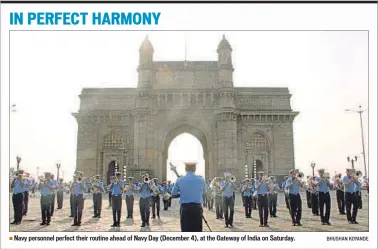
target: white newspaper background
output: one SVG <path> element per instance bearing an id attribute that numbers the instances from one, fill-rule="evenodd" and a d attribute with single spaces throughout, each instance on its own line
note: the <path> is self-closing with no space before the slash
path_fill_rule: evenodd
<path id="1" fill-rule="evenodd" d="M 1 43 L 1 117 L 2 129 L 1 164 L 14 167 L 15 155 L 22 154 L 21 167 L 36 177 L 46 171 L 57 172 L 53 161 L 60 157 L 65 182 L 70 182 L 75 168 L 77 154 L 73 151 L 77 124 L 74 119 L 60 125 L 70 112 L 77 112 L 79 105 L 76 96 L 85 88 L 137 87 L 138 77 L 135 71 L 139 60 L 139 47 L 147 34 L 154 48 L 156 61 L 214 61 L 216 66 L 218 45 L 224 34 L 233 49 L 232 62 L 235 69 L 233 81 L 236 87 L 264 87 L 255 89 L 261 97 L 265 87 L 288 87 L 293 96 L 291 103 L 293 110 L 301 113 L 293 123 L 299 122 L 307 116 L 314 116 L 303 125 L 294 126 L 293 131 L 301 140 L 295 139 L 294 149 L 296 166 L 305 176 L 313 174 L 309 162 L 322 158 L 315 169 L 324 168 L 333 176 L 335 172 L 345 174 L 345 167 L 351 167 L 345 156 L 361 151 L 358 116 L 346 115 L 343 110 L 361 104 L 369 108 L 369 121 L 364 117 L 365 127 L 376 127 L 376 15 L 376 10 L 369 5 L 214 5 L 94 5 L 87 4 L 63 5 L 6 5 L 1 7 L 2 20 Z M 38 191 L 29 200 L 29 211 L 20 225 L 9 225 L 6 221 L 13 221 L 12 195 L 2 195 L 2 248 L 125 248 L 172 248 L 176 247 L 239 248 L 261 247 L 268 248 L 356 248 L 374 248 L 376 244 L 376 167 L 369 174 L 373 191 L 369 196 L 362 190 L 363 206 L 357 217 L 358 224 L 348 224 L 346 217 L 338 213 L 335 191 L 331 191 L 331 226 L 320 225 L 320 217 L 314 216 L 306 203 L 306 193 L 301 189 L 303 226 L 292 226 L 282 191 L 278 195 L 277 218 L 268 217 L 269 227 L 259 227 L 258 210 L 252 210 L 252 219 L 246 218 L 240 192 L 236 192 L 233 228 L 224 228 L 224 220 L 216 218 L 215 212 L 204 208 L 204 215 L 209 227 L 203 222 L 203 233 L 180 233 L 179 204 L 175 199 L 168 211 L 163 211 L 163 202 L 160 203 L 160 219 L 150 219 L 150 228 L 140 228 L 139 206 L 134 204 L 134 221 L 126 220 L 126 202 L 122 199 L 122 217 L 120 227 L 112 227 L 112 212 L 108 205 L 107 194 L 103 195 L 102 214 L 100 219 L 93 219 L 92 194 L 88 193 L 84 202 L 82 226 L 72 227 L 73 220 L 69 216 L 69 194 L 65 194 L 62 210 L 56 210 L 49 226 L 40 226 L 41 216 Z M 159 26 L 78 25 L 10 25 L 10 12 L 154 12 L 161 12 Z M 276 178 L 287 175 L 292 166 L 285 168 L 279 164 L 288 162 L 272 161 L 277 156 L 267 153 L 249 154 L 242 148 L 243 160 L 238 172 L 220 165 L 218 171 L 204 162 L 209 158 L 204 151 L 189 156 L 185 154 L 188 150 L 178 151 L 186 145 L 173 143 L 173 152 L 165 152 L 177 164 L 179 173 L 184 174 L 183 159 L 204 158 L 198 162 L 198 173 L 206 177 L 218 175 L 222 177 L 224 172 L 237 175 L 237 181 L 256 176 L 250 173 L 263 169 L 269 173 L 268 167 L 257 168 L 256 161 L 282 169 Z M 165 87 L 181 84 L 190 90 L 193 84 L 169 67 L 164 64 L 155 80 Z M 261 127 L 249 128 L 265 135 L 245 145 L 264 149 L 279 138 L 270 133 L 273 123 L 266 120 Z M 126 168 L 121 166 L 116 170 L 127 173 L 136 155 L 110 153 L 106 156 L 108 161 L 129 160 Z M 371 129 L 364 136 L 369 142 L 366 150 L 376 151 L 376 129 Z M 206 113 L 198 117 L 190 116 L 184 119 L 190 126 L 203 128 L 200 121 L 206 119 Z M 7 167 L 2 167 L 2 188 L 4 193 L 12 177 Z M 120 141 L 110 135 L 109 147 L 136 142 L 130 138 Z M 100 134 L 109 134 L 113 131 L 127 133 L 129 129 L 122 130 L 118 127 L 112 129 L 103 126 Z M 340 142 L 350 145 L 343 148 L 342 158 L 333 156 Z M 128 98 L 101 108 L 106 110 L 121 104 L 128 105 Z M 168 168 L 160 170 L 174 182 L 177 177 Z M 358 153 L 356 168 L 364 172 L 362 156 Z M 233 158 L 226 154 L 222 158 L 223 165 L 233 164 Z M 283 81 L 269 82 L 271 74 L 282 75 Z M 376 155 L 371 152 L 367 164 L 376 165 Z M 176 113 L 167 129 L 180 125 L 181 120 L 174 120 Z M 260 108 L 267 104 L 271 109 L 278 105 L 263 99 Z M 87 149 L 84 160 L 99 156 Z M 208 84 L 212 76 L 205 76 L 197 84 Z M 176 101 L 189 101 L 179 95 L 181 89 L 177 89 Z M 12 127 L 10 148 L 6 133 Z M 297 143 L 303 145 L 316 143 L 317 147 L 306 146 L 304 151 Z M 201 109 L 212 103 L 210 94 Z M 364 102 L 369 81 L 369 102 Z M 105 30 L 133 30 L 133 32 L 110 32 Z M 349 31 L 339 32 L 335 30 L 365 30 L 365 33 Z M 343 78 L 347 68 L 355 73 Z M 318 139 L 318 130 L 328 134 Z M 320 44 L 329 50 L 323 51 L 314 44 Z M 344 67 L 342 60 L 355 62 Z M 257 75 L 251 83 L 247 74 Z M 346 51 L 351 51 L 352 57 L 343 57 Z M 328 130 L 326 123 L 338 123 Z M 182 129 L 171 136 L 192 130 Z M 223 144 L 225 152 L 233 144 Z M 253 98 L 243 105 L 257 103 Z M 321 67 L 322 63 L 333 66 L 327 69 Z M 169 101 L 164 94 L 158 101 Z M 102 106 L 98 98 L 92 105 Z M 71 151 L 64 161 L 61 156 Z M 106 169 L 102 168 L 101 176 L 106 175 Z M 144 169 L 134 176 L 139 181 L 140 174 Z M 158 151 L 148 151 L 148 157 Z M 315 140 L 323 140 L 323 147 Z M 248 162 L 245 168 L 244 152 Z M 369 76 L 367 57 L 369 51 Z M 317 64 L 309 63 L 317 58 Z M 325 122 L 315 118 L 329 119 Z M 57 33 L 51 30 L 66 30 Z M 255 121 L 265 117 L 254 117 Z M 317 74 L 331 74 L 321 77 Z M 245 71 L 240 76 L 238 70 Z M 313 65 L 320 67 L 318 72 Z M 136 195 L 135 204 L 140 198 Z M 99 172 L 93 169 L 93 175 Z M 163 156 L 158 160 L 168 159 Z M 317 115 L 326 112 L 325 116 Z"/>

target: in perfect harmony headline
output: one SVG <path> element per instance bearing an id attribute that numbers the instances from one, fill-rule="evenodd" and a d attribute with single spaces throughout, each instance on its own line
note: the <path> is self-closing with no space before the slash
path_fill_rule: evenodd
<path id="1" fill-rule="evenodd" d="M 10 12 L 10 25 L 159 25 L 159 23 L 161 12 L 91 12 L 93 13 L 85 12 L 26 12 L 28 13 L 20 12 Z"/>

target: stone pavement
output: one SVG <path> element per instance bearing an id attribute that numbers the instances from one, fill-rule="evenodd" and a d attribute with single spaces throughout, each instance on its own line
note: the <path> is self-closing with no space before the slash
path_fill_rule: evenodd
<path id="1" fill-rule="evenodd" d="M 140 231 L 163 232 L 180 232 L 179 209 L 178 200 L 172 200 L 172 207 L 167 211 L 160 211 L 160 219 L 152 220 L 150 228 L 140 228 L 141 221 L 140 220 L 138 197 L 134 203 L 134 220 L 126 220 L 126 209 L 125 200 L 122 204 L 122 212 L 121 227 L 117 228 L 110 227 L 113 222 L 111 209 L 108 205 L 107 194 L 103 199 L 103 205 L 102 218 L 98 219 L 93 219 L 92 197 L 89 195 L 85 201 L 82 222 L 82 226 L 78 227 L 71 227 L 73 220 L 69 217 L 69 202 L 68 195 L 65 196 L 64 202 L 62 210 L 56 210 L 50 226 L 40 226 L 41 219 L 40 215 L 39 194 L 37 193 L 36 197 L 29 199 L 29 209 L 28 216 L 25 216 L 21 225 L 10 225 L 10 232 L 81 232 L 85 231 L 92 232 L 135 232 Z M 331 222 L 333 226 L 325 226 L 320 224 L 320 218 L 312 216 L 311 211 L 307 206 L 302 193 L 302 207 L 303 211 L 302 216 L 302 227 L 292 226 L 288 210 L 284 207 L 283 196 L 279 196 L 279 204 L 277 214 L 278 218 L 269 218 L 270 228 L 259 228 L 258 211 L 252 210 L 252 219 L 246 219 L 244 213 L 244 209 L 241 204 L 240 195 L 237 193 L 234 220 L 234 228 L 224 228 L 224 221 L 216 219 L 215 212 L 204 208 L 204 216 L 207 220 L 209 225 L 213 231 L 224 232 L 323 232 L 334 232 L 341 231 L 350 232 L 355 231 L 361 232 L 369 230 L 368 221 L 368 200 L 364 198 L 363 209 L 359 211 L 357 220 L 359 225 L 351 225 L 347 223 L 345 215 L 341 216 L 338 213 L 336 199 L 332 198 Z M 13 219 L 13 206 L 10 202 L 10 223 Z M 205 223 L 203 223 L 204 231 L 209 231 Z M 163 206 L 161 203 L 161 210 Z"/>

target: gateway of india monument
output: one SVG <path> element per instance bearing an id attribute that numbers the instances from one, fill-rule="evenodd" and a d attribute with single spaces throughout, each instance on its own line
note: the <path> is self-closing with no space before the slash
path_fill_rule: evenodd
<path id="1" fill-rule="evenodd" d="M 294 158 L 293 122 L 298 112 L 292 112 L 290 101 L 291 95 L 287 88 L 241 87 L 234 87 L 233 77 L 232 48 L 224 35 L 217 48 L 218 61 L 153 61 L 154 48 L 147 36 L 139 50 L 138 83 L 136 88 L 84 88 L 80 95 L 80 110 L 73 114 L 78 124 L 77 147 L 77 169 L 89 177 L 99 173 L 104 181 L 109 182 L 109 177 L 114 175 L 116 170 L 140 180 L 141 172 L 149 172 L 150 176 L 166 180 L 167 172 L 168 147 L 175 137 L 183 133 L 190 133 L 202 143 L 205 163 L 205 177 L 211 179 L 215 176 L 223 176 L 225 170 L 236 176 L 237 180 L 243 180 L 246 176 L 255 177 L 256 172 L 263 170 L 270 175 L 274 175 L 279 181 L 295 167 Z"/>

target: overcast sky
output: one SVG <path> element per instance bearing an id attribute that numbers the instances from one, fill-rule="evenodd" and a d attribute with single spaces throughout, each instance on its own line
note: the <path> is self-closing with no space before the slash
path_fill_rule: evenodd
<path id="1" fill-rule="evenodd" d="M 366 108 L 368 104 L 368 61 L 367 32 L 258 32 L 226 32 L 226 36 L 233 47 L 234 85 L 240 87 L 288 87 L 293 95 L 291 101 L 293 110 L 301 112 L 294 124 L 295 158 L 296 166 L 306 174 L 310 173 L 309 163 L 314 160 L 319 167 L 329 170 L 332 175 L 335 171 L 343 173 L 348 165 L 346 158 L 350 154 L 360 156 L 355 168 L 363 169 L 360 127 L 358 115 L 344 112 L 345 108 L 357 108 L 359 104 Z M 79 107 L 79 95 L 83 87 L 103 88 L 108 87 L 136 87 L 137 79 L 138 49 L 147 32 L 13 32 L 11 36 L 11 103 L 17 105 L 17 112 L 11 114 L 11 167 L 15 165 L 16 154 L 22 157 L 22 167 L 35 174 L 38 165 L 41 172 L 55 170 L 55 163 L 60 160 L 67 181 L 75 170 L 76 158 L 77 122 L 70 114 L 77 111 Z M 202 32 L 148 32 L 149 37 L 155 49 L 154 60 L 185 60 L 185 38 L 187 41 L 187 60 L 217 60 L 216 49 L 223 32 Z M 184 135 L 173 141 L 169 154 L 175 154 L 173 160 L 196 160 L 200 162 L 199 173 L 204 174 L 203 154 L 199 142 L 189 136 Z M 363 117 L 365 132 L 366 152 L 368 149 L 368 116 L 366 112 Z M 169 170 L 168 177 L 173 178 Z"/>

